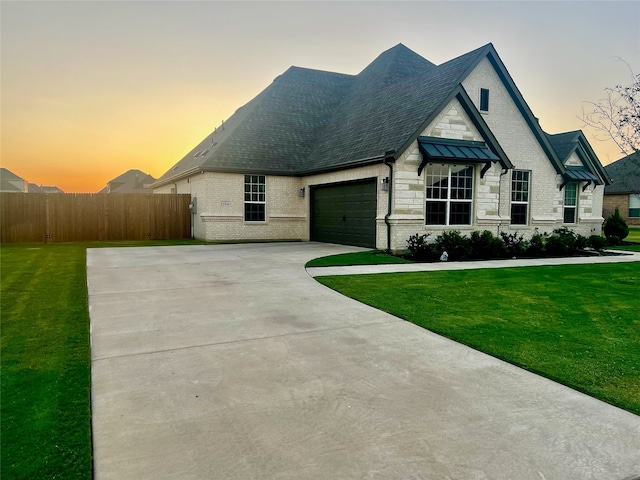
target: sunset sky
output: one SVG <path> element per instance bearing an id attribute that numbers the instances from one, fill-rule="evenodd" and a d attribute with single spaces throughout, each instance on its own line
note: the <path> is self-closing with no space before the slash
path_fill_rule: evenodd
<path id="1" fill-rule="evenodd" d="M 1 40 L 1 166 L 35 184 L 56 185 L 66 192 L 97 192 L 113 178 L 130 169 L 139 169 L 158 178 L 232 113 L 255 96 L 291 65 L 356 75 L 380 53 L 400 42 L 437 65 L 491 41 L 545 131 L 555 133 L 583 128 L 579 117 L 588 100 L 602 99 L 605 87 L 631 82 L 628 67 L 616 57 L 624 59 L 636 72 L 640 71 L 640 2 L 474 2 L 374 1 L 337 2 L 91 1 L 0 1 Z M 590 129 L 584 131 L 604 165 L 623 156 L 610 141 L 598 141 Z"/>

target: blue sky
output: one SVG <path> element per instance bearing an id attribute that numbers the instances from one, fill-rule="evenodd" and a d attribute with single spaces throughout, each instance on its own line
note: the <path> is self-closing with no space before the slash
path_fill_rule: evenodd
<path id="1" fill-rule="evenodd" d="M 604 97 L 604 87 L 631 81 L 629 71 L 619 56 L 640 72 L 640 2 L 490 2 L 358 1 L 354 2 L 72 1 L 2 1 L 0 5 L 2 85 L 2 166 L 36 184 L 56 184 L 66 191 L 96 192 L 111 179 L 134 167 L 158 177 L 226 118 L 270 84 L 273 79 L 292 65 L 356 74 L 383 51 L 401 42 L 436 65 L 491 41 L 544 129 L 551 134 L 583 127 L 578 118 L 587 101 Z M 622 156 L 611 143 L 594 140 L 592 131 L 584 129 L 604 165 Z"/>

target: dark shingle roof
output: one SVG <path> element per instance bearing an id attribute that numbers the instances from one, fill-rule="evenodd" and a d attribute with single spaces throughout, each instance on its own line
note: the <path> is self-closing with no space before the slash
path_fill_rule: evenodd
<path id="1" fill-rule="evenodd" d="M 582 167 L 565 166 L 565 171 L 562 173 L 567 181 L 586 180 L 593 181 L 597 184 L 609 185 L 609 177 L 606 171 L 605 171 L 582 131 L 578 130 L 556 134 L 552 134 L 544 133 L 546 139 L 551 146 L 560 162 L 564 165 L 570 155 L 574 152 L 577 152 L 583 163 Z M 584 173 L 575 172 L 576 168 L 588 171 L 588 173 Z"/>
<path id="2" fill-rule="evenodd" d="M 546 134 L 547 139 L 555 151 L 561 162 L 564 163 L 567 158 L 576 147 L 578 141 L 578 137 L 583 133 L 580 131 L 573 131 L 557 134 Z"/>
<path id="3" fill-rule="evenodd" d="M 437 66 L 400 44 L 381 54 L 357 76 L 291 67 L 262 92 L 240 109 L 160 178 L 161 182 L 199 170 L 230 171 L 296 175 L 359 164 L 373 158 L 379 158 L 388 150 L 400 151 L 410 137 L 416 137 L 425 126 L 425 120 L 437 112 L 468 73 L 488 51 L 494 51 L 490 44 Z"/>
<path id="4" fill-rule="evenodd" d="M 615 194 L 640 193 L 640 152 L 635 152 L 604 167 L 607 173 L 612 178 L 612 184 L 605 186 L 605 194 Z"/>

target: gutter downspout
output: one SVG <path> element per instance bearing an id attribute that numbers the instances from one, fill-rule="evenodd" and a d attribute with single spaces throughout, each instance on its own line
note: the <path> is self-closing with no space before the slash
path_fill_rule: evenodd
<path id="1" fill-rule="evenodd" d="M 501 173 L 499 177 L 499 181 L 498 202 L 498 215 L 501 219 L 501 210 L 500 212 L 501 204 L 501 185 L 502 177 L 506 174 L 508 173 L 509 169 L 507 168 L 503 168 Z M 497 229 L 497 236 L 500 237 L 500 229 L 502 221 L 500 219 Z"/>
<path id="2" fill-rule="evenodd" d="M 395 150 L 385 152 L 384 163 L 389 169 L 388 194 L 388 210 L 385 216 L 385 221 L 387 232 L 387 253 L 391 252 L 391 228 L 389 218 L 391 214 L 392 202 L 393 169 L 392 162 L 395 162 Z"/>

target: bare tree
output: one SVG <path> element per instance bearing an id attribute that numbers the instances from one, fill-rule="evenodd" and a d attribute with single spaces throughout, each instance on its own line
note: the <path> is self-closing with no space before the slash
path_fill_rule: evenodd
<path id="1" fill-rule="evenodd" d="M 586 110 L 583 108 L 582 116 L 578 117 L 586 124 L 596 130 L 596 140 L 613 140 L 623 154 L 627 155 L 640 150 L 640 75 L 635 74 L 628 63 L 624 62 L 629 69 L 631 76 L 631 84 L 627 86 L 618 85 L 605 89 L 606 97 L 596 102 L 584 102 L 591 106 Z"/>

